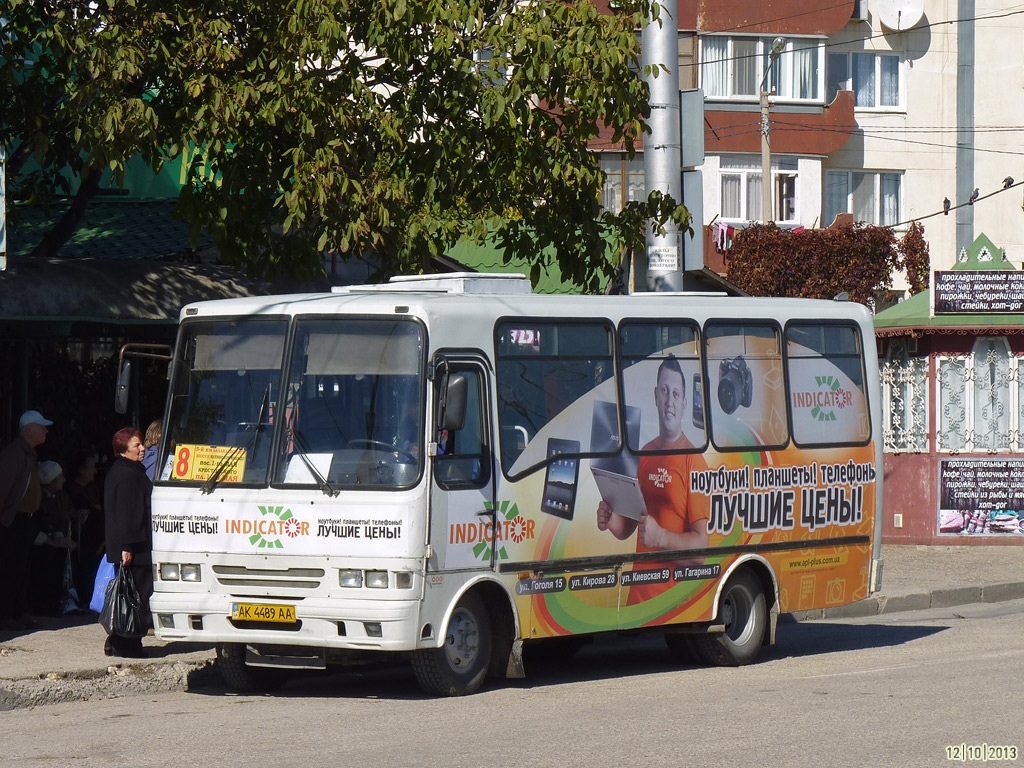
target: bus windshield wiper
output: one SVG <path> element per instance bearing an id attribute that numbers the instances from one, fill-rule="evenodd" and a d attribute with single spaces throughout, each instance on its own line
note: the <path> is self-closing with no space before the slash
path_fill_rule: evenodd
<path id="1" fill-rule="evenodd" d="M 317 482 L 320 491 L 329 496 L 334 497 L 339 495 L 340 491 L 332 486 L 326 477 L 324 477 L 308 457 L 309 449 L 308 445 L 299 430 L 295 427 L 292 434 L 300 450 L 297 454 L 301 459 L 313 477 Z"/>
<path id="2" fill-rule="evenodd" d="M 265 420 L 269 411 L 270 391 L 269 383 L 264 395 L 256 422 L 243 422 L 239 424 L 245 428 L 246 433 L 252 433 L 244 445 L 234 445 L 222 458 L 201 488 L 201 494 L 210 494 L 214 490 L 223 474 L 229 467 L 233 469 L 241 456 L 257 447 L 260 434 L 265 427 L 270 426 Z"/>

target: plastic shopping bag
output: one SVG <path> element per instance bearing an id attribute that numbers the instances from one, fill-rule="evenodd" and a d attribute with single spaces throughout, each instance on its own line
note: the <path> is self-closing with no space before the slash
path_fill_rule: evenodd
<path id="1" fill-rule="evenodd" d="M 98 613 L 102 613 L 104 600 L 108 583 L 112 581 L 116 573 L 115 566 L 104 557 L 101 560 L 97 569 L 92 596 L 89 605 L 90 609 Z"/>
<path id="2" fill-rule="evenodd" d="M 136 588 L 130 569 L 118 565 L 117 575 L 107 585 L 100 621 L 108 635 L 114 635 L 125 638 L 142 638 L 147 632 L 148 628 L 142 610 L 142 601 Z"/>

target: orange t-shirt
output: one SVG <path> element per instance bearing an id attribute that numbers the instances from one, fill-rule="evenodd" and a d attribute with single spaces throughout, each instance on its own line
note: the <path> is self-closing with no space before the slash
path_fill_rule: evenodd
<path id="1" fill-rule="evenodd" d="M 692 500 L 689 493 L 690 473 L 708 469 L 702 453 L 696 452 L 684 435 L 677 440 L 666 444 L 659 436 L 643 447 L 643 451 L 677 450 L 692 452 L 676 454 L 642 455 L 639 460 L 638 481 L 644 498 L 647 513 L 662 527 L 671 532 L 681 533 L 693 529 L 695 522 L 710 518 L 709 499 L 704 495 L 694 495 Z M 672 585 L 672 580 L 667 582 L 631 585 L 627 602 L 630 606 L 662 593 Z M 634 570 L 672 569 L 674 562 L 643 562 L 634 564 Z M 656 551 L 656 549 L 642 545 L 637 532 L 637 552 Z"/>

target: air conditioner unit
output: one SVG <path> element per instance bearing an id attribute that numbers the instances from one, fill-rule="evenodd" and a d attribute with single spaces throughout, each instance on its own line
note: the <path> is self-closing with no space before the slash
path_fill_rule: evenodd
<path id="1" fill-rule="evenodd" d="M 868 0 L 855 0 L 853 13 L 850 22 L 863 21 L 869 21 Z"/>

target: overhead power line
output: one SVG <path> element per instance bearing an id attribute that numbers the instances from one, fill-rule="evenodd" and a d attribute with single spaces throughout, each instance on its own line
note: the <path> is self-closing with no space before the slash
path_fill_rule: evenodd
<path id="1" fill-rule="evenodd" d="M 982 201 L 1002 193 L 1007 192 L 1017 187 L 1024 185 L 1024 181 L 1013 183 L 989 193 L 978 197 L 972 200 L 955 205 L 951 205 L 948 209 L 944 208 L 932 213 L 905 220 L 890 226 L 898 227 L 927 219 L 941 215 L 945 215 L 959 208 L 970 205 L 976 205 Z"/>

